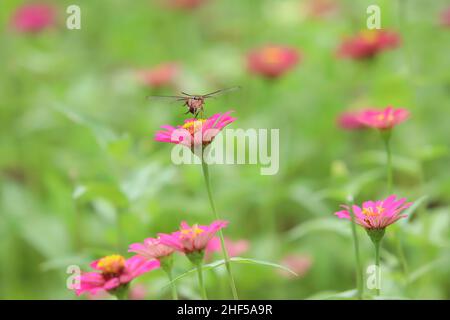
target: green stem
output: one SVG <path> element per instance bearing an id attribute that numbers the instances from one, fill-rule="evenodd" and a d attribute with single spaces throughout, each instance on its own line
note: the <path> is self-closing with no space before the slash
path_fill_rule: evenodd
<path id="1" fill-rule="evenodd" d="M 198 277 L 199 287 L 200 285 L 201 295 L 203 300 L 207 300 L 207 296 L 206 291 L 203 280 L 202 264 L 201 262 L 196 265 Z"/>
<path id="2" fill-rule="evenodd" d="M 228 253 L 226 249 L 224 238 L 222 230 L 219 230 L 218 232 L 221 244 L 222 252 L 224 257 L 226 269 L 228 274 L 229 281 L 233 296 L 233 300 L 238 300 L 238 296 L 235 283 L 231 269 L 231 265 L 230 260 Z M 217 220 L 221 220 L 216 210 L 211 190 L 210 183 L 208 165 L 205 161 L 203 153 L 202 155 L 202 168 L 206 187 L 210 204 L 215 218 Z"/>
<path id="3" fill-rule="evenodd" d="M 356 275 L 357 291 L 357 295 L 358 299 L 362 300 L 363 298 L 363 277 L 361 265 L 360 255 L 359 248 L 359 244 L 356 231 L 356 225 L 354 215 L 352 209 L 351 210 L 352 203 L 349 203 L 349 206 L 351 214 L 351 226 L 354 245 L 354 249 L 356 266 Z"/>
<path id="4" fill-rule="evenodd" d="M 399 256 L 400 262 L 402 266 L 403 271 L 406 281 L 407 284 L 408 282 L 408 267 L 403 249 L 401 241 L 401 233 L 399 229 L 397 232 L 396 239 L 397 251 Z"/>
<path id="5" fill-rule="evenodd" d="M 390 145 L 390 140 L 391 134 L 390 130 L 382 132 L 382 135 L 385 147 L 387 161 L 386 165 L 387 171 L 387 190 L 389 195 L 392 193 L 393 181 L 392 158 L 392 157 Z"/>
<path id="6" fill-rule="evenodd" d="M 173 281 L 172 272 L 170 270 L 166 270 L 166 273 L 170 282 L 171 286 L 171 292 L 173 301 L 174 300 L 178 300 L 178 296 L 175 284 Z"/>
<path id="7" fill-rule="evenodd" d="M 376 269 L 376 276 L 377 282 L 376 295 L 379 296 L 380 294 L 380 288 L 377 286 L 381 283 L 380 282 L 379 276 L 381 275 L 380 262 L 380 242 L 382 241 L 376 241 L 374 242 L 375 250 L 375 264 L 377 268 Z"/>

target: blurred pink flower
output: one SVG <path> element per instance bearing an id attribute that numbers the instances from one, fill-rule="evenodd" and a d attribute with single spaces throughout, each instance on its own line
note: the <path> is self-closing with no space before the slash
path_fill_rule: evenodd
<path id="1" fill-rule="evenodd" d="M 384 110 L 368 109 L 360 113 L 358 117 L 359 121 L 364 125 L 368 127 L 384 130 L 385 129 L 390 129 L 408 119 L 409 115 L 409 111 L 405 109 L 401 108 L 394 109 L 392 106 L 387 106 Z"/>
<path id="2" fill-rule="evenodd" d="M 141 256 L 150 260 L 153 259 L 159 259 L 171 255 L 174 251 L 174 249 L 168 246 L 161 243 L 159 238 L 146 238 L 143 243 L 135 243 L 130 245 L 128 252 L 133 252 L 140 256 Z"/>
<path id="3" fill-rule="evenodd" d="M 383 229 L 400 219 L 406 217 L 406 215 L 400 215 L 401 211 L 411 206 L 413 203 L 406 203 L 406 198 L 396 199 L 396 195 L 391 195 L 384 200 L 372 201 L 365 201 L 361 207 L 354 205 L 352 207 L 353 214 L 355 218 L 355 222 L 366 229 Z M 339 211 L 334 213 L 340 218 L 351 220 L 350 211 L 351 209 L 346 205 L 342 205 L 340 206 L 346 210 Z"/>
<path id="4" fill-rule="evenodd" d="M 337 120 L 337 123 L 340 128 L 347 130 L 355 130 L 362 129 L 366 128 L 366 125 L 361 122 L 359 118 L 360 115 L 362 111 L 347 111 L 340 114 Z"/>
<path id="5" fill-rule="evenodd" d="M 23 5 L 16 9 L 12 17 L 10 22 L 13 28 L 20 32 L 38 32 L 43 30 L 55 24 L 55 11 L 54 7 L 48 4 L 42 3 L 32 3 Z"/>
<path id="6" fill-rule="evenodd" d="M 267 45 L 267 46 L 250 51 L 247 56 L 247 63 L 249 71 L 252 73 L 270 78 L 276 78 L 284 74 L 288 71 L 294 68 L 294 67 L 299 61 L 300 55 L 296 49 L 289 47 L 277 45 Z"/>
<path id="7" fill-rule="evenodd" d="M 330 15 L 334 14 L 339 10 L 339 6 L 336 0 L 309 0 L 305 2 L 300 3 L 302 4 L 301 9 L 306 12 L 309 16 L 316 18 L 324 17 Z"/>
<path id="8" fill-rule="evenodd" d="M 446 27 L 450 27 L 450 7 L 447 8 L 441 12 L 440 17 L 440 22 L 442 26 Z"/>
<path id="9" fill-rule="evenodd" d="M 375 30 L 364 30 L 352 37 L 345 39 L 338 50 L 338 56 L 345 58 L 360 59 L 372 58 L 377 54 L 385 50 L 397 47 L 400 43 L 400 37 L 398 33 L 392 31 L 373 29 Z"/>
<path id="10" fill-rule="evenodd" d="M 282 259 L 281 264 L 286 267 L 293 271 L 300 277 L 304 276 L 308 271 L 310 268 L 312 264 L 312 259 L 308 256 L 296 254 L 291 254 L 286 256 Z M 293 274 L 284 270 L 279 270 L 280 274 L 286 277 L 290 278 L 295 277 Z"/>
<path id="11" fill-rule="evenodd" d="M 178 9 L 183 9 L 188 10 L 195 9 L 206 3 L 209 0 L 165 0 L 165 4 L 170 7 Z"/>
<path id="12" fill-rule="evenodd" d="M 249 250 L 249 242 L 246 240 L 241 240 L 233 241 L 225 237 L 225 246 L 230 257 L 235 257 L 240 255 L 245 252 Z M 222 252 L 221 242 L 219 237 L 213 237 L 206 247 L 206 255 L 205 260 L 209 260 L 214 252 Z"/>
<path id="13" fill-rule="evenodd" d="M 161 243 L 171 247 L 176 250 L 188 254 L 205 250 L 211 240 L 219 230 L 226 227 L 229 222 L 221 220 L 216 220 L 208 226 L 206 225 L 198 225 L 196 224 L 191 227 L 185 222 L 181 223 L 180 231 L 174 232 L 170 234 L 159 234 Z"/>
<path id="14" fill-rule="evenodd" d="M 160 88 L 160 87 L 173 85 L 177 76 L 179 75 L 180 71 L 180 67 L 178 63 L 174 62 L 166 62 L 149 69 L 142 69 L 137 72 L 138 79 L 145 85 L 155 88 Z"/>
<path id="15" fill-rule="evenodd" d="M 80 277 L 80 288 L 75 290 L 76 294 L 80 295 L 85 292 L 92 294 L 96 294 L 97 292 L 102 290 L 109 291 L 116 289 L 122 285 L 129 283 L 135 278 L 148 271 L 158 268 L 160 264 L 157 260 L 148 261 L 147 259 L 139 256 L 134 256 L 127 260 L 122 256 L 118 255 L 111 255 L 102 258 L 91 263 L 91 267 L 99 272 L 90 272 L 82 273 Z"/>
<path id="16" fill-rule="evenodd" d="M 211 143 L 216 135 L 219 134 L 222 129 L 229 124 L 235 121 L 237 119 L 230 116 L 231 110 L 222 114 L 218 113 L 207 119 L 187 119 L 182 126 L 173 127 L 169 125 L 162 126 L 163 130 L 158 131 L 155 136 L 156 141 L 178 144 L 182 144 L 192 149 L 196 146 L 201 146 L 205 147 Z"/>
<path id="17" fill-rule="evenodd" d="M 137 285 L 132 286 L 130 290 L 129 291 L 129 299 L 132 300 L 144 300 L 146 296 L 147 291 L 146 287 L 142 284 L 135 284 Z"/>

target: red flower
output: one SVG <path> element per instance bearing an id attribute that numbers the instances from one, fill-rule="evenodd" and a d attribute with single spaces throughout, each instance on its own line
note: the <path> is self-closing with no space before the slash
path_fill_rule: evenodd
<path id="1" fill-rule="evenodd" d="M 340 114 L 337 120 L 337 123 L 340 128 L 347 130 L 357 130 L 366 128 L 366 125 L 361 122 L 359 118 L 362 112 L 363 111 L 347 111 Z"/>
<path id="2" fill-rule="evenodd" d="M 188 10 L 191 9 L 195 9 L 206 3 L 207 0 L 165 0 L 165 4 L 169 6 L 170 7 L 178 9 L 184 9 Z"/>
<path id="3" fill-rule="evenodd" d="M 374 29 L 376 30 L 365 30 L 350 38 L 344 39 L 338 51 L 338 56 L 345 58 L 358 59 L 364 59 L 371 58 L 385 50 L 394 48 L 398 46 L 400 42 L 400 36 L 396 33 L 392 31 L 380 30 Z"/>
<path id="4" fill-rule="evenodd" d="M 154 68 L 143 70 L 138 71 L 138 77 L 140 81 L 144 84 L 154 88 L 157 88 L 174 84 L 175 80 L 179 73 L 180 69 L 179 65 L 174 62 L 169 62 L 167 63 L 163 63 L 154 67 Z"/>
<path id="5" fill-rule="evenodd" d="M 292 69 L 299 62 L 300 56 L 297 50 L 293 48 L 275 45 L 270 45 L 251 51 L 247 56 L 247 64 L 250 72 L 270 78 L 275 78 L 280 76 Z"/>
<path id="6" fill-rule="evenodd" d="M 440 22 L 442 26 L 446 27 L 450 27 L 450 7 L 448 7 L 448 8 L 442 11 L 440 17 Z"/>
<path id="7" fill-rule="evenodd" d="M 358 117 L 359 122 L 368 127 L 383 130 L 390 129 L 399 124 L 407 120 L 410 114 L 408 110 L 401 108 L 394 109 L 393 107 L 389 106 L 382 110 L 368 109 L 360 113 Z"/>
<path id="8" fill-rule="evenodd" d="M 32 4 L 24 5 L 18 8 L 14 13 L 11 19 L 11 24 L 13 28 L 20 32 L 38 32 L 43 30 L 55 24 L 55 11 L 53 7 L 47 4 L 37 4 Z"/>

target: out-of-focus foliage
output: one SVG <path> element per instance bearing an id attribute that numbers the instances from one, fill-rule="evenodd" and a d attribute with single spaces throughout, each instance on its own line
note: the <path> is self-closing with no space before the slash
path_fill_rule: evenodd
<path id="1" fill-rule="evenodd" d="M 392 140 L 397 194 L 419 202 L 409 218 L 388 228 L 383 244 L 383 297 L 450 299 L 449 247 L 450 201 L 449 140 L 450 30 L 439 25 L 439 14 L 447 1 L 398 0 L 338 1 L 339 11 L 330 16 L 310 17 L 302 7 L 307 1 L 285 0 L 211 0 L 194 10 L 173 10 L 153 1 L 81 1 L 82 30 L 67 30 L 65 8 L 74 1 L 56 1 L 58 26 L 36 34 L 21 34 L 10 29 L 9 18 L 22 1 L 2 0 L 0 15 L 0 298 L 75 299 L 75 295 L 66 288 L 67 265 L 79 265 L 86 270 L 90 261 L 114 252 L 126 254 L 127 244 L 176 229 L 180 221 L 210 223 L 211 213 L 199 165 L 173 165 L 170 160 L 170 145 L 154 142 L 152 137 L 161 124 L 178 124 L 184 119 L 182 106 L 144 99 L 149 94 L 173 94 L 180 90 L 203 93 L 234 85 L 242 85 L 241 91 L 206 103 L 209 114 L 234 109 L 237 119 L 232 128 L 280 128 L 280 172 L 274 176 L 260 176 L 259 165 L 216 165 L 211 167 L 212 183 L 219 211 L 230 223 L 225 234 L 232 239 L 249 239 L 250 249 L 243 257 L 279 263 L 286 255 L 299 254 L 311 258 L 311 268 L 299 277 L 285 277 L 276 269 L 255 264 L 233 263 L 240 298 L 351 298 L 356 283 L 350 225 L 332 215 L 351 193 L 357 202 L 385 197 L 384 154 L 378 135 L 373 131 L 345 132 L 335 126 L 338 113 L 352 107 L 395 105 L 408 108 L 413 116 L 396 129 Z M 378 4 L 381 8 L 382 26 L 400 31 L 403 45 L 378 56 L 373 61 L 357 62 L 336 58 L 335 51 L 342 38 L 365 28 L 368 4 Z M 272 82 L 247 73 L 244 55 L 254 47 L 276 42 L 299 49 L 303 61 L 286 75 Z M 177 87 L 153 90 L 136 81 L 135 72 L 168 61 L 177 61 L 182 69 Z M 148 299 L 170 298 L 166 277 L 159 269 L 132 282 L 146 285 Z M 210 298 L 230 298 L 223 266 L 204 272 Z M 183 298 L 198 298 L 196 278 L 188 274 L 177 282 Z M 364 267 L 373 262 L 372 244 L 362 229 L 358 230 Z M 409 267 L 405 277 L 396 249 L 399 235 Z M 184 257 L 176 256 L 175 275 L 180 275 L 192 268 Z"/>

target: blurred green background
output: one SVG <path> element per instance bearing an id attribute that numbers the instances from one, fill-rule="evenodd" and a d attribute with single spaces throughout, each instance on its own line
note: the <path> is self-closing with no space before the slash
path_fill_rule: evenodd
<path id="1" fill-rule="evenodd" d="M 145 100 L 148 94 L 173 94 L 181 91 L 204 93 L 239 84 L 241 91 L 207 102 L 208 114 L 234 109 L 237 120 L 231 128 L 280 128 L 280 172 L 274 176 L 260 176 L 259 165 L 214 165 L 210 168 L 218 212 L 231 223 L 224 233 L 233 240 L 247 239 L 251 248 L 241 256 L 279 263 L 288 255 L 306 256 L 311 264 L 301 277 L 287 278 L 271 267 L 235 263 L 234 270 L 240 298 L 254 299 L 347 298 L 355 287 L 354 255 L 349 223 L 332 215 L 350 192 L 357 202 L 385 197 L 384 152 L 377 133 L 370 131 L 346 132 L 336 126 L 336 117 L 347 108 L 394 105 L 408 108 L 413 116 L 396 130 L 392 141 L 397 195 L 419 202 L 409 219 L 388 228 L 383 244 L 383 297 L 422 299 L 450 299 L 449 239 L 450 185 L 449 156 L 450 30 L 439 25 L 439 14 L 449 2 L 436 0 L 337 1 L 338 12 L 314 18 L 303 9 L 308 1 L 286 0 L 211 0 L 194 10 L 171 9 L 153 1 L 54 1 L 59 25 L 37 34 L 22 34 L 10 29 L 10 17 L 22 1 L 5 0 L 0 8 L 0 299 L 75 299 L 75 295 L 66 288 L 67 265 L 79 265 L 86 271 L 90 261 L 111 253 L 126 254 L 127 244 L 177 229 L 180 220 L 205 224 L 212 220 L 200 165 L 173 165 L 170 160 L 171 145 L 153 141 L 153 135 L 162 124 L 179 124 L 184 118 L 181 106 Z M 401 47 L 381 54 L 374 61 L 359 62 L 337 59 L 334 52 L 343 38 L 365 28 L 368 4 L 381 6 L 382 27 L 398 30 L 403 40 Z M 270 43 L 288 45 L 301 51 L 302 61 L 287 74 L 272 82 L 247 73 L 244 57 L 249 50 Z M 167 61 L 177 61 L 182 68 L 176 86 L 153 89 L 136 80 L 136 70 L 149 68 Z M 158 269 L 132 282 L 144 285 L 147 299 L 170 298 L 165 275 Z M 205 273 L 209 298 L 231 298 L 222 268 Z M 72 4 L 81 6 L 81 30 L 69 30 L 65 27 L 66 7 Z M 194 274 L 178 282 L 182 298 L 198 298 L 196 279 Z M 358 228 L 364 266 L 373 262 L 372 244 L 363 230 Z M 406 277 L 397 257 L 396 241 L 399 231 L 409 268 Z M 180 274 L 191 268 L 185 257 L 177 256 L 175 274 Z"/>

